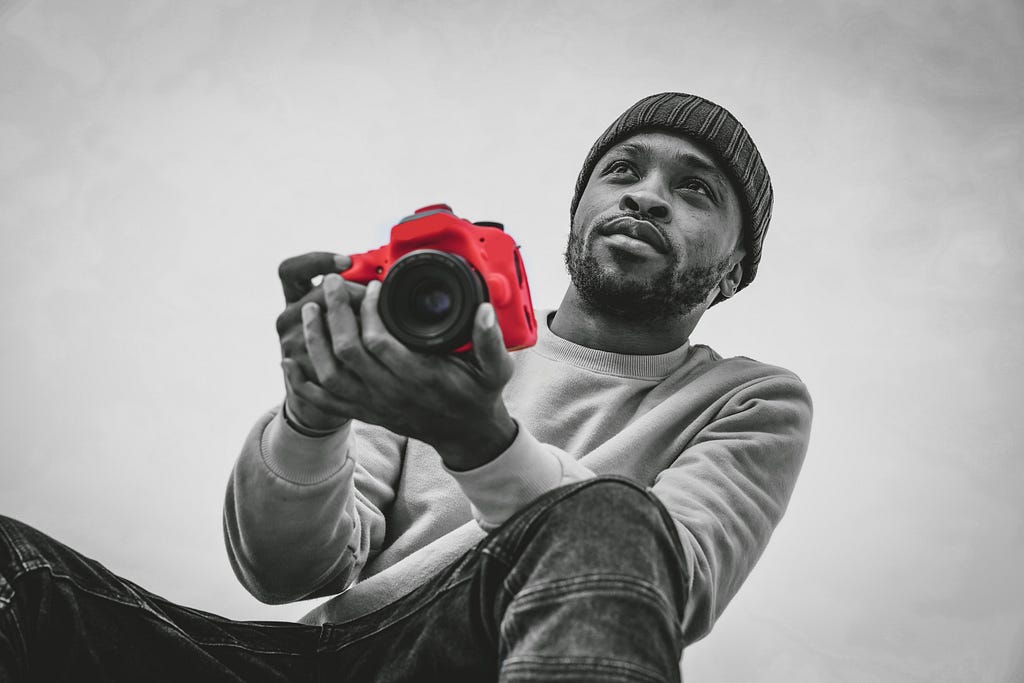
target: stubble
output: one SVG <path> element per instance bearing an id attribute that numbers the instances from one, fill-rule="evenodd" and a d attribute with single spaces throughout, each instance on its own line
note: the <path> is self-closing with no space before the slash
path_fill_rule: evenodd
<path id="1" fill-rule="evenodd" d="M 728 258 L 712 263 L 697 263 L 685 265 L 677 258 L 672 258 L 671 264 L 652 278 L 647 280 L 625 277 L 610 268 L 603 267 L 594 256 L 592 246 L 595 233 L 591 230 L 586 241 L 571 229 L 565 255 L 565 261 L 572 283 L 584 303 L 596 310 L 627 321 L 653 321 L 677 318 L 688 314 L 705 301 L 709 293 L 720 281 L 730 266 Z M 669 254 L 670 258 L 675 256 L 674 252 Z"/>

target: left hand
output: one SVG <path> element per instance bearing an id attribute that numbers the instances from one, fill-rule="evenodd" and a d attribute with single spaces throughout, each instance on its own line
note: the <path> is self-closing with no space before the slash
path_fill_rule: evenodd
<path id="1" fill-rule="evenodd" d="M 449 468 L 457 470 L 473 469 L 493 459 L 513 443 L 517 428 L 503 401 L 502 391 L 512 374 L 512 363 L 490 303 L 481 304 L 474 320 L 472 353 L 461 356 L 423 353 L 410 350 L 390 334 L 377 312 L 380 282 L 369 282 L 357 317 L 341 275 L 331 274 L 324 277 L 326 316 L 317 302 L 309 302 L 302 307 L 303 329 L 307 348 L 319 385 L 337 401 L 338 408 L 351 417 L 433 445 Z"/>

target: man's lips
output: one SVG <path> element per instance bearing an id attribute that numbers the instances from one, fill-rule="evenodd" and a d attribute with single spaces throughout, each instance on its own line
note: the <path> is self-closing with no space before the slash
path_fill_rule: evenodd
<path id="1" fill-rule="evenodd" d="M 621 234 L 643 242 L 649 245 L 657 252 L 662 254 L 669 253 L 669 244 L 661 230 L 652 223 L 648 221 L 626 215 L 614 218 L 599 225 L 596 232 L 605 236 Z"/>

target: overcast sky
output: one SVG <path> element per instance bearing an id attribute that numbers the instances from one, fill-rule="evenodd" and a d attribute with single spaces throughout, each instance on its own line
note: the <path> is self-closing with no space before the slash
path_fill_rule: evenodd
<path id="1" fill-rule="evenodd" d="M 646 94 L 672 89 L 700 94 L 731 108 L 756 140 L 775 183 L 776 206 L 756 282 L 703 319 L 692 340 L 793 369 L 811 387 L 816 413 L 811 448 L 790 509 L 764 557 L 711 636 L 687 652 L 687 681 L 1007 681 L 1024 679 L 1024 488 L 1021 339 L 1024 334 L 1024 131 L 1024 10 L 1018 1 L 843 2 L 418 2 L 75 0 L 0 0 L 0 378 L 0 512 L 29 522 L 167 598 L 235 618 L 294 619 L 311 606 L 264 607 L 242 589 L 228 568 L 219 515 L 228 473 L 249 426 L 283 396 L 274 320 L 282 305 L 275 267 L 286 256 L 314 249 L 354 252 L 380 246 L 392 224 L 417 206 L 445 200 L 466 218 L 501 220 L 521 244 L 538 308 L 556 307 L 567 283 L 562 264 L 572 186 L 588 147 L 618 113 Z"/>

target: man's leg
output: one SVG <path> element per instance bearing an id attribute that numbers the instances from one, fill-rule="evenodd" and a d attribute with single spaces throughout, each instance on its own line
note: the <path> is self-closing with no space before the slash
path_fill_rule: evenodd
<path id="1" fill-rule="evenodd" d="M 651 493 L 622 479 L 600 478 L 563 487 L 541 497 L 428 584 L 385 609 L 355 621 L 325 626 L 320 668 L 324 680 L 396 681 L 409 680 L 593 681 L 678 681 L 682 641 L 679 627 L 687 592 L 683 555 L 670 517 Z"/>
<path id="2" fill-rule="evenodd" d="M 233 681 L 246 682 L 315 680 L 315 655 L 322 629 L 298 624 L 236 622 L 170 603 L 110 573 L 105 568 L 23 523 L 0 516 L 0 681 Z"/>
<path id="3" fill-rule="evenodd" d="M 0 681 L 102 680 L 349 681 L 487 680 L 518 681 L 678 681 L 681 641 L 679 627 L 687 586 L 681 550 L 668 514 L 652 495 L 626 480 L 601 478 L 563 487 L 541 497 L 430 582 L 393 604 L 354 622 L 317 627 L 232 621 L 168 603 L 25 525 L 0 517 Z"/>

